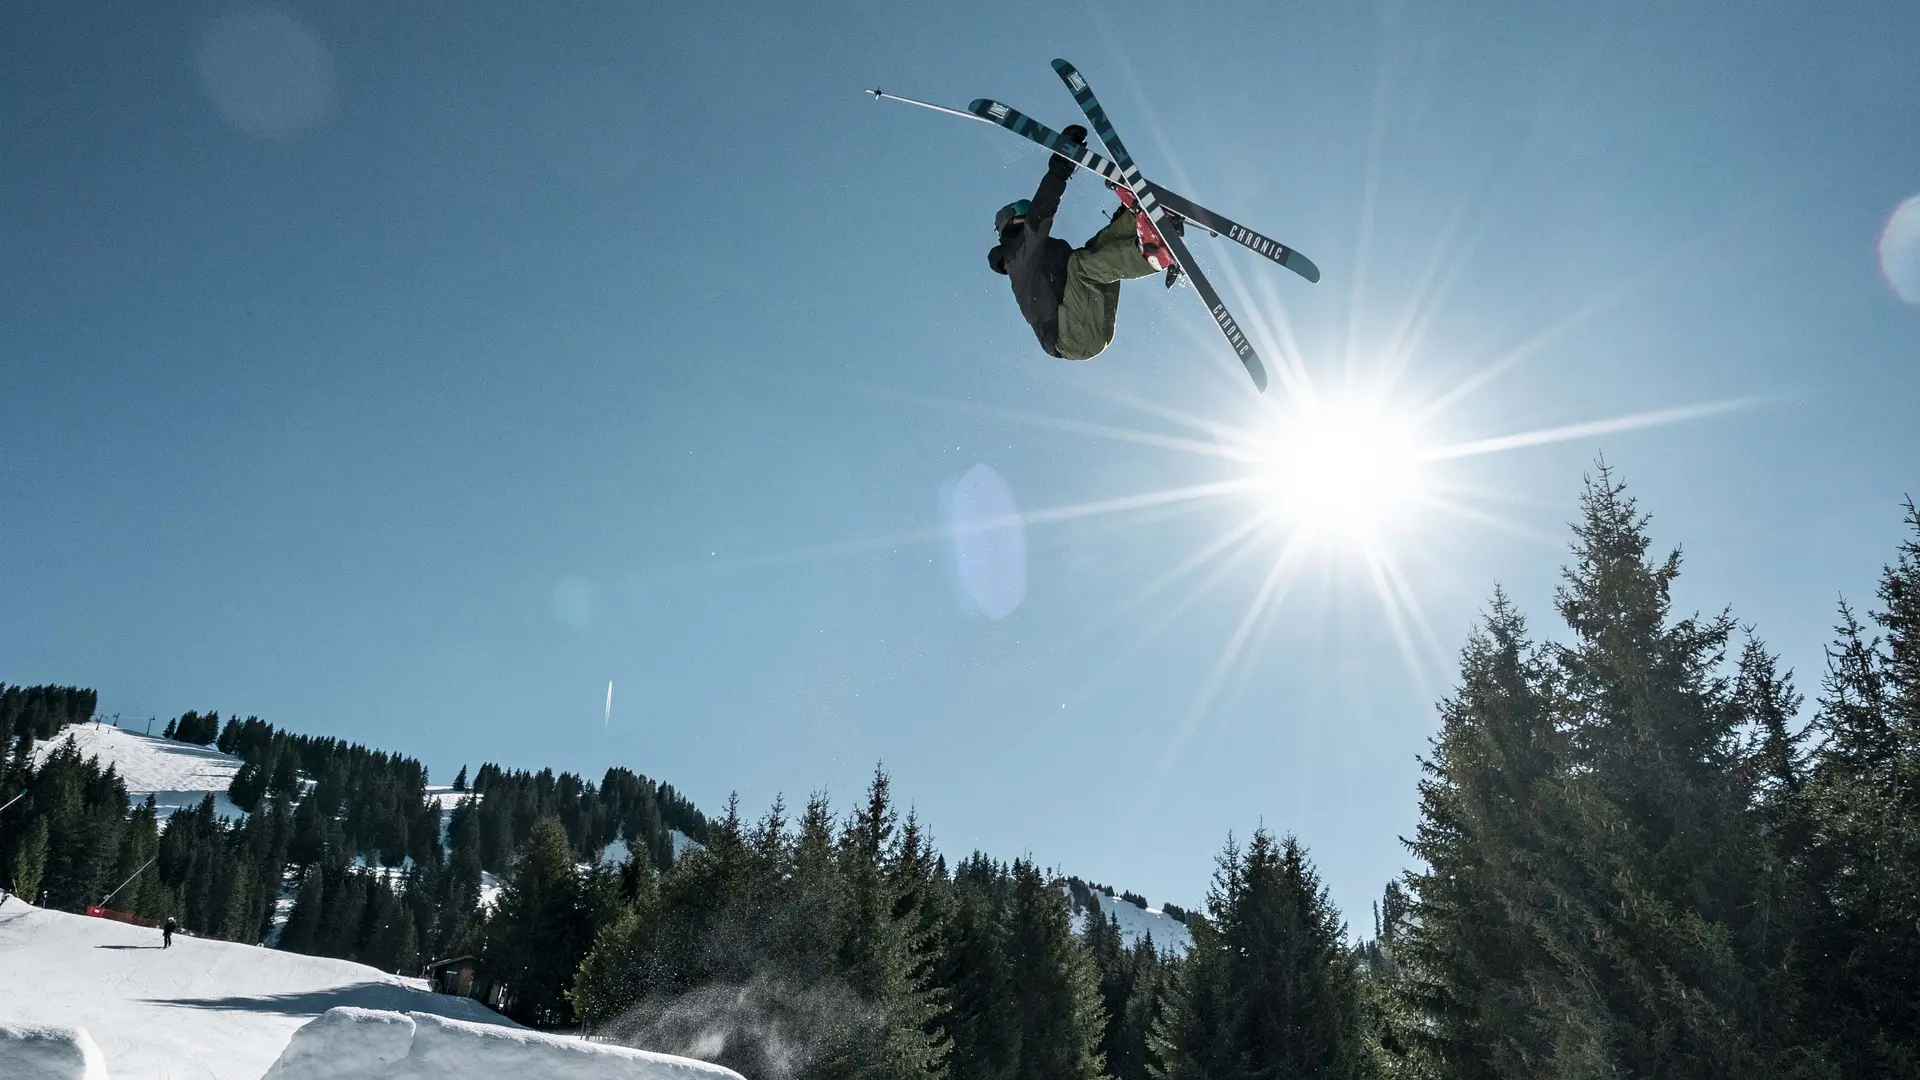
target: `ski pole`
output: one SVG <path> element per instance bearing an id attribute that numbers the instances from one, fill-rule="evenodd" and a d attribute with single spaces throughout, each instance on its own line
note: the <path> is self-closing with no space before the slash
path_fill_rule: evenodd
<path id="1" fill-rule="evenodd" d="M 996 127 L 1001 126 L 995 121 L 972 113 L 885 92 L 878 88 L 861 91 L 874 97 L 876 101 L 883 100 L 890 100 L 904 103 L 962 118 L 982 122 Z M 1081 161 L 1068 157 L 1077 166 L 1105 179 L 1105 175 L 1098 169 Z M 1189 219 L 1168 207 L 1170 213 L 1185 220 Z M 1216 237 L 1220 235 L 1216 230 L 1208 229 L 1211 235 Z"/>
<path id="2" fill-rule="evenodd" d="M 124 882 L 100 901 L 98 907 L 104 908 L 109 901 L 129 884 L 157 859 L 157 854 L 145 862 Z"/>
<path id="3" fill-rule="evenodd" d="M 880 88 L 861 91 L 873 96 L 876 100 L 892 100 L 963 118 L 992 124 L 994 122 L 967 112 L 914 99 L 883 92 Z"/>

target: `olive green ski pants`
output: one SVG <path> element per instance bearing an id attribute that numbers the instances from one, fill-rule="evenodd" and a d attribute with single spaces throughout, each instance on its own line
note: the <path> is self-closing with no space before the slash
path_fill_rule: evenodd
<path id="1" fill-rule="evenodd" d="M 1098 355 L 1112 342 L 1115 332 L 1121 281 L 1151 276 L 1157 273 L 1143 255 L 1137 242 L 1137 230 L 1134 213 L 1123 206 L 1113 219 L 1082 248 L 1072 251 L 1067 260 L 1067 278 L 1058 316 L 1057 355 L 1068 360 L 1088 360 Z"/>

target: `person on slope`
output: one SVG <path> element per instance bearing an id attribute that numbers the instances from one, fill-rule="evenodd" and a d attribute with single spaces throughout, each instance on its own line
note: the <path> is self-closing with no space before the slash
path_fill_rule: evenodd
<path id="1" fill-rule="evenodd" d="M 172 938 L 178 927 L 176 920 L 170 916 L 164 922 L 162 927 L 163 935 L 163 949 L 170 948 Z"/>
<path id="2" fill-rule="evenodd" d="M 1078 250 L 1051 236 L 1054 217 L 1075 164 L 1069 158 L 1055 153 L 1032 200 L 1020 199 L 1001 208 L 994 217 L 998 241 L 987 254 L 992 270 L 1008 277 L 1020 309 L 1047 354 L 1070 360 L 1088 360 L 1100 354 L 1114 340 L 1120 283 L 1166 271 L 1169 288 L 1174 282 L 1178 269 L 1149 216 L 1138 213 L 1131 191 L 1110 184 L 1124 202 L 1108 224 Z M 1069 141 L 1084 144 L 1088 131 L 1076 124 L 1060 133 Z"/>

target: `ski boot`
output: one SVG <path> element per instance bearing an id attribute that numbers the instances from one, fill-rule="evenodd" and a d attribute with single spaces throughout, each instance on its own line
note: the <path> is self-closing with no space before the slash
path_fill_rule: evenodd
<path id="1" fill-rule="evenodd" d="M 1155 224 L 1148 215 L 1140 211 L 1136 197 L 1131 189 L 1107 179 L 1106 186 L 1115 192 L 1125 207 L 1134 212 L 1139 243 L 1143 254 L 1152 267 L 1165 272 L 1164 285 L 1170 289 L 1180 280 L 1182 273 L 1178 263 L 1167 249 Z M 1175 215 L 1168 214 L 1161 223 L 1175 235 L 1184 236 L 1184 220 Z"/>

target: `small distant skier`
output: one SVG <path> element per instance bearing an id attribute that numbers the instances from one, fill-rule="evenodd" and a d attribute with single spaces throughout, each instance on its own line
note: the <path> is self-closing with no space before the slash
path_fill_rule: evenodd
<path id="1" fill-rule="evenodd" d="M 176 920 L 170 916 L 163 922 L 163 949 L 170 948 L 172 938 L 178 927 Z"/>
<path id="2" fill-rule="evenodd" d="M 1070 360 L 1088 360 L 1098 355 L 1113 341 L 1121 282 L 1166 272 L 1169 288 L 1177 278 L 1178 268 L 1149 216 L 1139 213 L 1131 190 L 1108 183 L 1123 201 L 1110 223 L 1078 250 L 1051 236 L 1054 217 L 1075 163 L 1056 153 L 1032 200 L 1022 199 L 1001 208 L 994 217 L 998 241 L 987 255 L 993 271 L 1008 276 L 1021 311 L 1047 354 Z M 1060 133 L 1069 141 L 1084 144 L 1088 131 L 1076 124 Z"/>

